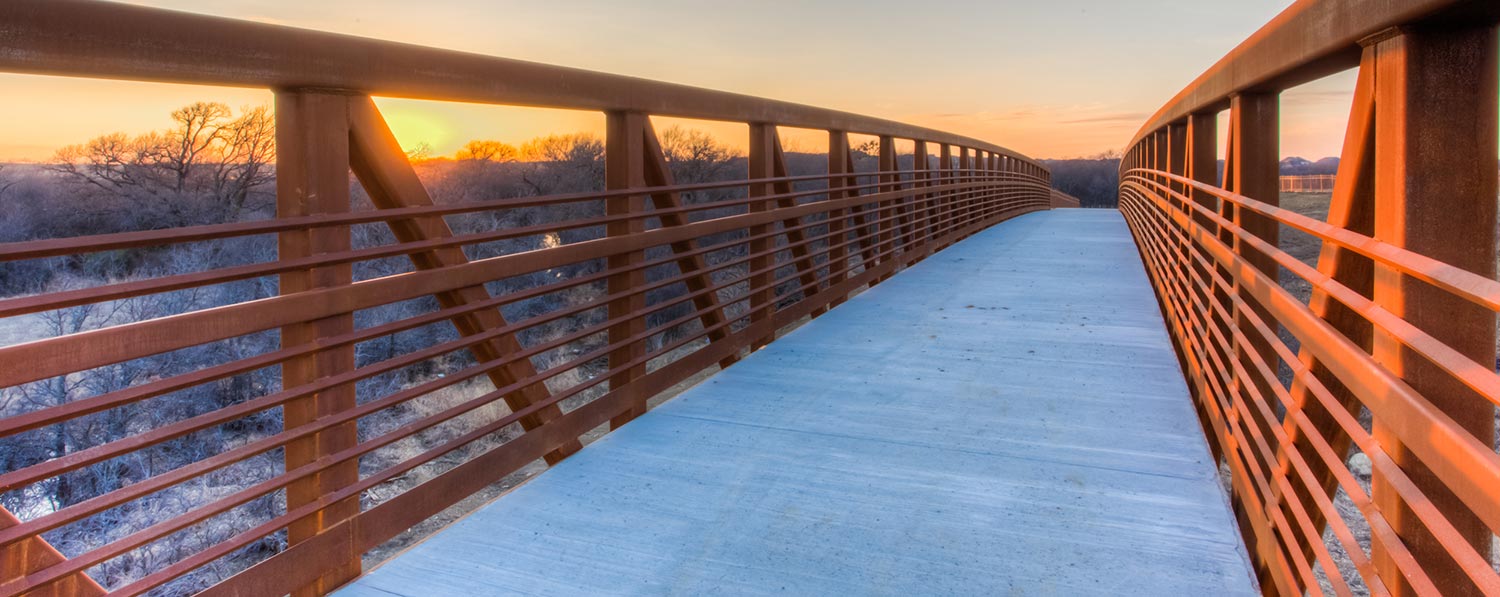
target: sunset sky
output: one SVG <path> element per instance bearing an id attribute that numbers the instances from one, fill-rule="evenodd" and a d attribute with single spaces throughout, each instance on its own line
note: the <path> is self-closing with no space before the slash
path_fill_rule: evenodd
<path id="1" fill-rule="evenodd" d="M 569 0 L 553 2 L 488 0 L 136 0 L 138 4 L 283 24 L 650 78 L 846 110 L 924 125 L 991 141 L 1042 158 L 1083 156 L 1122 147 L 1146 118 L 1179 89 L 1286 6 L 1291 0 L 1052 0 L 1047 2 L 1000 0 L 925 2 L 877 0 L 858 2 L 667 0 Z M 140 133 L 165 126 L 168 111 L 191 101 L 216 100 L 237 107 L 271 102 L 267 91 L 10 75 L 0 75 L 0 111 L 13 116 L 0 121 L 0 161 L 47 160 L 58 147 L 110 132 Z M 515 143 L 550 132 L 601 131 L 604 118 L 599 114 L 382 99 L 381 106 L 404 146 L 429 145 L 436 156 L 450 154 L 470 138 L 490 138 Z M 1283 95 L 1283 154 L 1316 158 L 1337 154 L 1353 84 L 1352 72 L 1289 91 Z M 742 147 L 745 126 L 694 124 Z M 818 135 L 791 135 L 788 149 L 820 150 Z"/>

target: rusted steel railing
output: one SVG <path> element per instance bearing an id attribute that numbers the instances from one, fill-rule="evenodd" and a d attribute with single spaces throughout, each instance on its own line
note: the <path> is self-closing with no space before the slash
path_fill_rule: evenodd
<path id="1" fill-rule="evenodd" d="M 1336 175 L 1286 175 L 1279 177 L 1279 192 L 1308 193 L 1329 193 L 1333 191 Z"/>
<path id="2" fill-rule="evenodd" d="M 268 261 L 0 299 L 0 317 L 15 317 L 259 278 L 278 281 L 275 295 L 0 347 L 0 387 L 16 387 L 253 334 L 279 332 L 279 346 L 261 354 L 238 354 L 188 373 L 159 376 L 0 419 L 0 438 L 49 429 L 256 371 L 279 370 L 280 387 L 152 428 L 139 429 L 0 474 L 0 493 L 18 495 L 69 472 L 138 457 L 153 447 L 203 432 L 232 432 L 239 420 L 280 413 L 280 429 L 53 510 L 0 521 L 0 594 L 88 591 L 138 594 L 171 584 L 267 537 L 285 536 L 285 547 L 208 590 L 217 594 L 322 594 L 361 573 L 361 555 L 533 461 L 556 462 L 581 449 L 580 436 L 602 425 L 617 427 L 646 411 L 649 398 L 714 365 L 728 365 L 802 318 L 819 315 L 857 291 L 989 225 L 1052 205 L 1048 170 L 1023 155 L 981 141 L 885 120 L 744 96 L 596 73 L 252 23 L 82 0 L 14 0 L 0 4 L 0 71 L 260 87 L 276 90 L 276 219 L 0 244 L 0 261 L 36 260 L 274 235 L 279 255 Z M 598 110 L 607 114 L 605 191 L 435 205 L 372 100 L 372 95 Z M 41 541 L 47 534 L 263 455 L 284 454 L 276 471 L 188 504 L 82 553 L 58 554 Z M 745 122 L 750 133 L 747 179 L 676 185 L 651 123 L 650 114 Z M 151 573 L 100 588 L 85 574 L 258 499 L 276 502 L 275 515 L 179 558 L 154 558 Z M 828 130 L 827 174 L 789 176 L 777 125 Z M 385 467 L 361 467 L 361 458 L 502 402 L 500 413 Z M 354 347 L 429 325 L 452 325 L 453 339 L 356 365 Z M 368 493 L 474 443 L 522 429 L 405 492 L 373 501 Z M 356 401 L 355 385 L 445 358 L 468 363 L 457 371 Z M 433 296 L 437 306 L 414 315 L 355 326 L 356 312 Z M 849 133 L 878 136 L 877 168 L 857 173 Z M 475 216 L 530 209 L 538 224 L 474 229 Z M 478 378 L 494 387 L 478 396 L 420 406 L 432 394 Z M 355 280 L 350 267 L 389 258 L 410 260 L 405 272 Z M 473 249 L 501 241 L 542 238 L 540 248 L 470 259 Z M 366 417 L 402 407 L 417 413 L 392 429 L 364 429 Z M 355 247 L 351 228 L 384 225 L 395 242 Z M 563 375 L 602 360 L 604 372 L 570 383 Z M 536 274 L 531 285 L 500 292 L 488 283 Z M 369 208 L 352 207 L 350 171 L 369 196 Z M 533 358 L 572 346 L 587 346 L 546 367 Z M 912 167 L 900 168 L 896 139 L 913 141 Z M 577 323 L 549 337 L 530 333 L 561 322 Z M 531 305 L 520 320 L 506 319 L 519 305 Z"/>
<path id="3" fill-rule="evenodd" d="M 1496 282 L 1497 2 L 1302 0 L 1288 9 L 1165 105 L 1131 142 L 1122 165 L 1120 202 L 1153 281 L 1212 448 L 1232 475 L 1232 501 L 1266 594 L 1500 594 L 1491 545 L 1500 524 L 1500 461 L 1493 443 L 1500 382 L 1495 372 L 1500 283 Z M 1326 222 L 1278 208 L 1279 91 L 1351 67 L 1359 70 L 1341 159 Z M 1299 261 L 1279 243 L 1283 234 L 1308 238 L 1320 245 L 1316 266 Z M 1230 118 L 1223 181 L 1218 176 L 1217 118 L 1226 107 Z"/>

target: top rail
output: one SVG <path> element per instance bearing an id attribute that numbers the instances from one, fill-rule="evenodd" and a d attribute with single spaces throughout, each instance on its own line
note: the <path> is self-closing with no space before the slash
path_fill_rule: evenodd
<path id="1" fill-rule="evenodd" d="M 284 89 L 317 88 L 381 96 L 587 110 L 638 112 L 664 116 L 724 121 L 773 123 L 778 125 L 925 140 L 969 147 L 1029 161 L 1027 156 L 999 145 L 952 133 L 847 112 L 639 78 L 311 30 L 91 0 L 10 0 L 0 4 L 0 71 L 83 77 Z"/>
<path id="2" fill-rule="evenodd" d="M 1300 0 L 1285 10 L 1218 61 L 1173 97 L 1144 123 L 1127 147 L 1135 147 L 1146 136 L 1193 113 L 1216 112 L 1227 109 L 1230 96 L 1243 92 L 1287 89 L 1356 66 L 1360 59 L 1360 41 L 1388 28 L 1424 21 L 1500 20 L 1500 3 L 1476 0 Z"/>

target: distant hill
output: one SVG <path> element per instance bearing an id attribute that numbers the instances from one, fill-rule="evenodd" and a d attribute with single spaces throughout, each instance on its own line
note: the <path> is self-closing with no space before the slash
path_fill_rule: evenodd
<path id="1" fill-rule="evenodd" d="M 1301 157 L 1293 156 L 1281 160 L 1280 167 L 1282 171 L 1305 168 L 1312 165 L 1312 162 Z"/>
<path id="2" fill-rule="evenodd" d="M 1293 155 L 1280 161 L 1280 173 L 1284 176 L 1317 175 L 1333 175 L 1337 173 L 1340 158 L 1334 157 L 1327 157 L 1314 161 Z"/>

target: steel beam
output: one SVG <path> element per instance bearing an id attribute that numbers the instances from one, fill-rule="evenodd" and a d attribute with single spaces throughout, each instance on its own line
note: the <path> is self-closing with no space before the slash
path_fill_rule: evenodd
<path id="1" fill-rule="evenodd" d="M 1493 280 L 1495 276 L 1496 221 L 1497 107 L 1497 54 L 1500 50 L 1493 26 L 1456 28 L 1411 27 L 1393 31 L 1375 44 L 1375 238 Z M 1377 263 L 1374 273 L 1374 299 L 1378 305 L 1487 367 L 1496 362 L 1495 313 Z M 1373 357 L 1487 446 L 1493 446 L 1495 406 L 1406 346 L 1384 334 L 1374 336 Z M 1438 588 L 1449 596 L 1481 593 L 1439 541 L 1435 531 L 1422 524 L 1382 476 L 1372 479 L 1373 499 Z M 1432 470 L 1447 463 L 1420 461 L 1378 417 L 1373 424 L 1376 440 L 1462 537 L 1483 555 L 1489 552 L 1492 532 L 1475 513 L 1476 506 L 1458 499 Z M 1376 564 L 1393 583 L 1401 579 L 1388 552 L 1376 551 Z M 1411 587 L 1399 584 L 1389 587 L 1397 594 L 1411 594 Z"/>
<path id="2" fill-rule="evenodd" d="M 284 90 L 276 94 L 277 188 L 277 217 L 287 218 L 320 214 L 336 214 L 350 211 L 349 160 L 349 95 Z M 290 360 L 282 365 L 282 388 L 293 388 L 355 369 L 354 346 L 346 345 Z M 283 260 L 350 250 L 351 240 L 349 226 L 332 226 L 279 233 L 278 258 Z M 283 427 L 289 429 L 356 407 L 355 387 L 349 383 L 294 400 L 283 407 Z M 288 471 L 357 444 L 357 424 L 350 422 L 286 445 L 285 466 Z M 286 488 L 287 509 L 294 509 L 359 480 L 358 462 L 348 462 L 295 482 Z M 281 328 L 281 346 L 294 347 L 354 331 L 353 312 L 345 312 Z M 279 277 L 280 294 L 288 295 L 316 289 L 343 286 L 353 282 L 350 264 L 287 272 Z M 341 501 L 289 525 L 287 539 L 289 546 L 304 541 L 359 512 L 358 498 Z M 307 596 L 324 594 L 360 574 L 360 553 L 348 553 L 339 566 L 326 570 L 316 582 L 294 593 Z"/>

